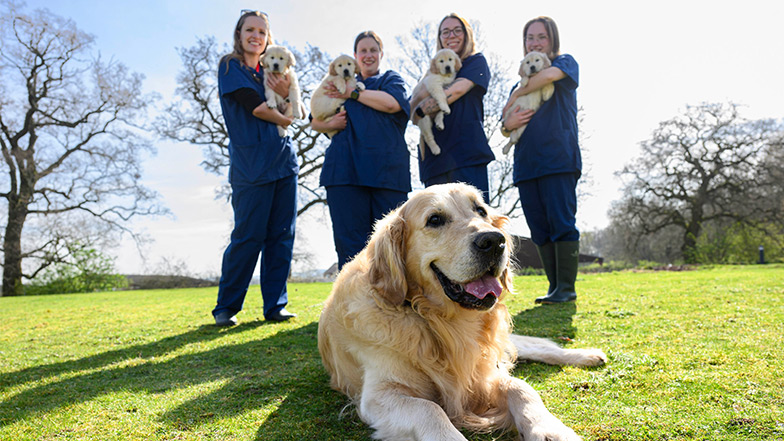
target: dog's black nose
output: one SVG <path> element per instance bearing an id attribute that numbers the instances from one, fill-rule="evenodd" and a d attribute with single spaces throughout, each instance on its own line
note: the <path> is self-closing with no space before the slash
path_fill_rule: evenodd
<path id="1" fill-rule="evenodd" d="M 506 240 L 503 234 L 499 232 L 485 232 L 477 234 L 474 240 L 473 244 L 476 250 L 480 253 L 488 256 L 492 258 L 498 258 L 504 251 L 506 246 L 505 243 Z"/>
<path id="2" fill-rule="evenodd" d="M 350 75 L 350 73 L 348 69 L 344 69 L 343 74 L 344 77 L 349 77 Z"/>
<path id="3" fill-rule="evenodd" d="M 446 66 L 445 69 L 446 73 L 451 73 L 451 66 Z"/>

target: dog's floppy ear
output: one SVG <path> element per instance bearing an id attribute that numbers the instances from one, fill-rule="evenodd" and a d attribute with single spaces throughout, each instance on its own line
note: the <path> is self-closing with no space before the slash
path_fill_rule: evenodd
<path id="1" fill-rule="evenodd" d="M 462 67 L 462 61 L 461 61 L 459 56 L 456 56 L 455 59 L 455 73 L 457 73 Z"/>
<path id="2" fill-rule="evenodd" d="M 406 227 L 405 220 L 399 215 L 399 208 L 376 223 L 374 232 L 368 245 L 369 279 L 371 285 L 381 298 L 392 305 L 398 306 L 404 303 L 408 289 L 405 270 L 405 233 Z"/>
<path id="3" fill-rule="evenodd" d="M 437 59 L 438 57 L 437 56 L 431 59 L 430 68 L 430 72 L 435 74 L 439 74 L 440 73 L 437 66 Z"/>
<path id="4" fill-rule="evenodd" d="M 352 58 L 352 60 L 354 64 L 355 68 L 354 70 L 355 74 L 360 74 L 361 72 L 358 61 L 354 58 Z"/>
<path id="5" fill-rule="evenodd" d="M 525 76 L 527 76 L 527 74 L 524 67 L 525 67 L 525 59 L 523 59 L 520 63 L 518 71 L 518 75 L 522 77 Z"/>
<path id="6" fill-rule="evenodd" d="M 290 67 L 295 67 L 296 65 L 296 60 L 294 55 L 289 49 L 285 48 L 284 48 L 287 58 L 287 66 Z"/>
<path id="7" fill-rule="evenodd" d="M 338 75 L 336 69 L 337 59 L 336 59 L 329 63 L 329 75 L 333 76 L 337 76 Z"/>
<path id="8" fill-rule="evenodd" d="M 547 55 L 545 54 L 543 54 L 543 63 L 542 70 L 546 68 L 551 66 L 551 61 Z"/>

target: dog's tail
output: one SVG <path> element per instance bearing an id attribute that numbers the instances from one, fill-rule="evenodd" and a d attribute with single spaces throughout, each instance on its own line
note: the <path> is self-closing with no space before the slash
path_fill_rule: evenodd
<path id="1" fill-rule="evenodd" d="M 607 361 L 607 356 L 599 349 L 566 349 L 562 348 L 552 341 L 548 339 L 516 335 L 512 334 L 510 338 L 518 352 L 518 359 L 525 360 L 535 361 L 553 365 L 571 365 L 583 367 L 598 366 L 605 364 Z"/>

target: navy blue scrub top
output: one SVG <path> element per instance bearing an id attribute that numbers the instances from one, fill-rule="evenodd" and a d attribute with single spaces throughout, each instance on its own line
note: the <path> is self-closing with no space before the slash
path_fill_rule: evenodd
<path id="1" fill-rule="evenodd" d="M 384 73 L 364 79 L 357 75 L 357 80 L 364 83 L 366 90 L 378 90 L 391 94 L 399 104 L 402 110 L 392 114 L 378 111 L 355 100 L 346 100 L 347 122 L 346 128 L 335 135 L 325 153 L 325 157 L 320 177 L 321 186 L 353 185 L 387 189 L 406 192 L 411 191 L 410 174 L 410 156 L 404 136 L 410 112 L 410 108 L 404 82 L 401 76 L 393 71 L 389 70 Z"/>
<path id="2" fill-rule="evenodd" d="M 579 84 L 579 66 L 572 56 L 566 54 L 556 57 L 551 64 L 563 71 L 566 77 L 554 83 L 554 95 L 536 111 L 520 139 L 515 147 L 513 180 L 515 184 L 523 181 L 560 173 L 574 173 L 581 174 L 582 163 L 578 141 L 577 110 L 576 90 Z"/>
<path id="3" fill-rule="evenodd" d="M 250 88 L 256 91 L 260 97 L 264 97 L 264 84 L 263 71 L 258 72 L 243 65 L 239 60 L 231 58 L 228 62 L 228 71 L 226 62 L 219 63 L 218 86 L 221 106 L 230 141 L 228 147 L 230 160 L 229 181 L 232 185 L 257 185 L 272 182 L 298 173 L 299 169 L 290 137 L 280 138 L 276 125 L 253 116 L 236 100 L 228 97 L 227 95 L 241 88 Z"/>
<path id="4" fill-rule="evenodd" d="M 495 159 L 484 131 L 484 124 L 483 98 L 487 91 L 491 75 L 486 59 L 482 53 L 477 53 L 463 60 L 461 69 L 457 72 L 457 78 L 466 78 L 474 83 L 474 87 L 466 94 L 450 105 L 451 113 L 444 118 L 444 130 L 433 129 L 435 139 L 441 150 L 440 155 L 433 155 L 429 149 L 425 149 L 425 159 L 419 162 L 421 181 L 425 182 L 431 178 L 459 168 L 487 164 Z"/>

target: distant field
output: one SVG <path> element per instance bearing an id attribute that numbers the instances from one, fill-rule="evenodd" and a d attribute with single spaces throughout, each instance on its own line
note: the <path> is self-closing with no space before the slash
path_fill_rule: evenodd
<path id="1" fill-rule="evenodd" d="M 256 287 L 252 287 L 237 328 L 215 329 L 210 314 L 218 289 L 210 288 L 0 298 L 0 440 L 369 440 L 370 433 L 341 395 L 329 389 L 316 346 L 317 319 L 331 284 L 290 284 L 290 309 L 300 316 L 284 324 L 269 324 L 261 320 L 261 298 Z M 522 363 L 514 372 L 538 389 L 550 410 L 588 440 L 784 440 L 784 265 L 714 267 L 684 272 L 619 272 L 578 276 L 578 303 L 535 307 L 532 300 L 547 288 L 543 276 L 516 277 L 516 293 L 507 300 L 518 333 L 548 337 L 570 347 L 602 347 L 610 358 L 608 365 L 593 370 Z M 466 434 L 469 440 L 513 440 L 511 434 Z"/>

